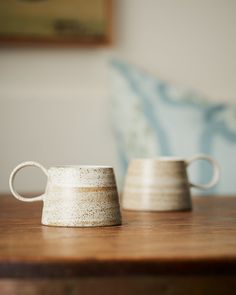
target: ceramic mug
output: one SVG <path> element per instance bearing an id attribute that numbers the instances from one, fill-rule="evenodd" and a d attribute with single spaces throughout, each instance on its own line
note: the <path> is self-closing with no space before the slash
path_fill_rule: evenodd
<path id="1" fill-rule="evenodd" d="M 220 176 L 220 169 L 218 163 L 211 157 L 204 155 L 197 155 L 188 160 L 172 157 L 162 157 L 154 159 L 137 159 L 131 160 L 126 178 L 122 201 L 123 208 L 133 210 L 156 211 L 190 210 L 192 206 L 190 188 L 193 187 L 201 189 L 208 189 L 214 186 L 218 183 Z M 207 160 L 213 167 L 213 173 L 211 181 L 206 184 L 194 184 L 189 181 L 187 173 L 187 167 L 196 160 Z"/>
<path id="2" fill-rule="evenodd" d="M 46 169 L 38 162 L 25 162 L 17 166 L 11 173 L 9 181 L 10 189 L 14 197 L 22 201 L 26 202 L 43 201 L 42 225 L 79 227 L 96 226 L 108 226 L 121 224 L 121 218 L 118 194 L 113 168 L 108 166 L 59 166 Z M 18 194 L 14 188 L 14 179 L 17 172 L 26 166 L 34 166 L 41 169 L 48 179 L 46 189 L 44 194 L 36 197 L 26 198 Z"/>

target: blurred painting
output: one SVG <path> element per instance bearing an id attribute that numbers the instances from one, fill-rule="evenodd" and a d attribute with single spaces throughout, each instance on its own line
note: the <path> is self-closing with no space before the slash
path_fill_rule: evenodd
<path id="1" fill-rule="evenodd" d="M 12 44 L 61 44 L 102 45 L 109 44 L 111 40 L 111 5 L 112 0 L 0 0 L 0 43 Z"/>

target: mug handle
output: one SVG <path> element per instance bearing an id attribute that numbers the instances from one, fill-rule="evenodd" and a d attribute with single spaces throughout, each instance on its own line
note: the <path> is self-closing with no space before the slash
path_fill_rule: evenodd
<path id="1" fill-rule="evenodd" d="M 39 196 L 28 198 L 26 198 L 22 196 L 15 191 L 14 184 L 14 180 L 16 175 L 18 171 L 25 167 L 29 166 L 33 166 L 41 169 L 48 178 L 48 171 L 40 164 L 36 162 L 31 161 L 27 161 L 20 164 L 16 167 L 15 167 L 10 176 L 9 181 L 10 190 L 14 197 L 19 200 L 26 202 L 42 201 L 43 199 L 44 194 L 43 194 Z"/>
<path id="2" fill-rule="evenodd" d="M 192 188 L 193 187 L 201 189 L 208 189 L 214 186 L 219 182 L 220 176 L 220 167 L 217 161 L 213 158 L 209 156 L 202 154 L 201 154 L 194 156 L 185 162 L 188 167 L 192 162 L 193 162 L 197 160 L 205 160 L 209 162 L 213 167 L 213 172 L 212 179 L 206 184 L 196 184 L 189 182 L 189 184 Z"/>

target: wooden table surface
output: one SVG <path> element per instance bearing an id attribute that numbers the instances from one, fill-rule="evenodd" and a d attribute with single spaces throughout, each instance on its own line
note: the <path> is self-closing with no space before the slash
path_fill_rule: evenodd
<path id="1" fill-rule="evenodd" d="M 40 222 L 42 203 L 24 203 L 16 200 L 10 196 L 0 196 L 0 278 L 62 278 L 86 276 L 107 276 L 131 275 L 200 274 L 224 274 L 234 275 L 236 271 L 236 197 L 210 197 L 194 198 L 193 211 L 189 212 L 156 213 L 123 211 L 123 226 L 96 228 L 66 228 L 42 226 Z"/>

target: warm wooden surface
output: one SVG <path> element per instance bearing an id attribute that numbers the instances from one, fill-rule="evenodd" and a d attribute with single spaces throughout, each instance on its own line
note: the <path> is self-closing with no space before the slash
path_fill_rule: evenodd
<path id="1" fill-rule="evenodd" d="M 213 275 L 217 274 L 232 275 L 236 274 L 236 197 L 204 197 L 194 200 L 193 212 L 157 213 L 133 212 L 123 211 L 123 225 L 115 227 L 93 228 L 66 228 L 48 227 L 40 225 L 41 203 L 24 203 L 16 200 L 10 196 L 0 196 L 0 277 L 10 278 L 55 277 L 69 277 L 111 275 L 177 275 L 182 274 L 189 275 L 204 274 Z"/>
<path id="2" fill-rule="evenodd" d="M 74 295 L 78 294 L 87 295 L 155 295 L 231 295 L 235 294 L 236 284 L 236 279 L 232 276 L 218 276 L 217 278 L 214 276 L 196 276 L 188 276 L 187 278 L 184 276 L 141 276 L 135 277 L 131 276 L 101 277 L 85 277 L 77 279 L 39 279 L 0 279 L 0 295 Z"/>

